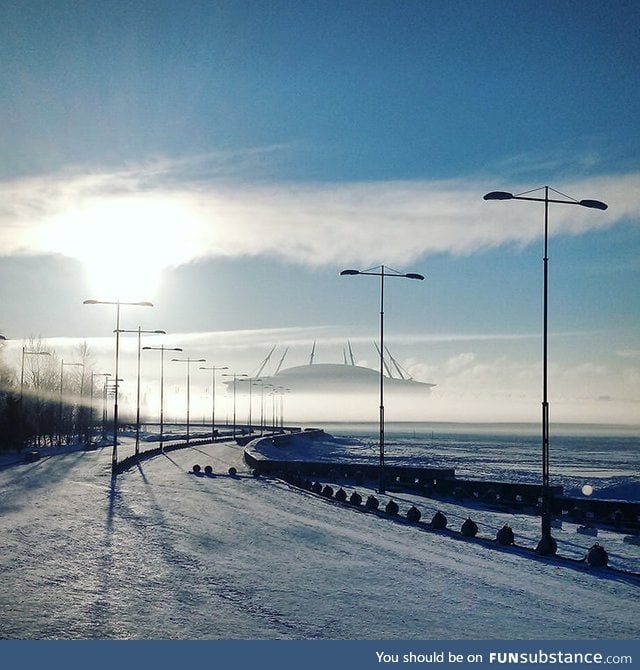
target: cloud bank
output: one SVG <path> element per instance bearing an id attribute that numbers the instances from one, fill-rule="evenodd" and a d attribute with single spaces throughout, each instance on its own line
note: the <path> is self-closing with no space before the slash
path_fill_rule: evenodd
<path id="1" fill-rule="evenodd" d="M 206 257 L 269 256 L 300 264 L 318 266 L 340 263 L 374 264 L 380 262 L 380 250 L 384 249 L 384 263 L 399 265 L 427 255 L 442 253 L 468 255 L 505 244 L 525 245 L 542 236 L 542 205 L 531 203 L 486 202 L 481 199 L 485 192 L 498 189 L 516 193 L 531 189 L 525 185 L 476 178 L 442 181 L 400 181 L 344 183 L 291 183 L 263 184 L 231 183 L 215 177 L 196 178 L 188 165 L 168 161 L 123 171 L 88 174 L 65 173 L 0 182 L 0 255 L 58 253 L 83 260 L 100 261 L 101 255 L 138 253 L 142 247 L 162 266 L 175 266 Z M 552 206 L 550 234 L 578 235 L 590 230 L 607 228 L 624 221 L 640 219 L 640 172 L 623 175 L 592 177 L 558 185 L 562 191 L 574 197 L 599 199 L 609 203 L 609 210 L 603 212 L 577 207 Z"/>

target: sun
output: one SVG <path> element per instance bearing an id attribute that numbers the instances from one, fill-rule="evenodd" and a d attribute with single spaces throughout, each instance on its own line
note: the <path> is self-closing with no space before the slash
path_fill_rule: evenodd
<path id="1" fill-rule="evenodd" d="M 198 224 L 193 212 L 184 204 L 169 197 L 143 196 L 102 197 L 89 201 L 80 207 L 63 212 L 50 222 L 47 232 L 49 246 L 59 253 L 80 260 L 85 268 L 89 289 L 97 298 L 125 300 L 149 300 L 156 292 L 162 271 L 168 267 L 179 265 L 198 255 Z"/>

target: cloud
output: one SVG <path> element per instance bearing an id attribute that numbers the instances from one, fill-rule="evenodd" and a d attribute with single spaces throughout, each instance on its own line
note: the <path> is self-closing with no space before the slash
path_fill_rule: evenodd
<path id="1" fill-rule="evenodd" d="M 263 183 L 229 182 L 203 170 L 201 156 L 191 162 L 166 160 L 121 171 L 86 174 L 64 173 L 0 182 L 0 254 L 57 253 L 95 263 L 116 253 L 134 256 L 142 249 L 161 266 L 178 265 L 205 257 L 270 256 L 301 264 L 316 266 L 340 263 L 371 264 L 381 263 L 380 252 L 384 248 L 384 263 L 401 265 L 426 255 L 444 253 L 467 255 L 505 244 L 525 245 L 542 235 L 542 208 L 534 203 L 484 202 L 481 195 L 496 188 L 516 193 L 528 190 L 528 186 L 476 178 L 442 181 L 402 181 L 339 183 Z M 602 199 L 611 205 L 607 212 L 557 205 L 552 208 L 551 233 L 577 234 L 640 218 L 640 172 L 625 175 L 592 177 L 564 184 L 561 190 L 579 198 Z"/>

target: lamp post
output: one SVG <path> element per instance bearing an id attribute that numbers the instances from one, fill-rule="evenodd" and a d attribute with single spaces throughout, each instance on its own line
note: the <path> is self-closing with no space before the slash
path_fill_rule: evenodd
<path id="1" fill-rule="evenodd" d="M 264 416 L 264 390 L 268 388 L 268 392 L 271 394 L 272 402 L 272 433 L 273 431 L 273 417 L 274 409 L 273 411 L 274 403 L 275 386 L 269 383 L 265 384 L 263 382 L 262 391 L 262 404 L 263 418 Z M 267 424 L 268 420 L 265 416 L 263 419 L 263 428 L 266 432 L 267 428 Z"/>
<path id="2" fill-rule="evenodd" d="M 172 359 L 172 362 L 183 362 L 187 363 L 187 404 L 186 427 L 186 439 L 188 445 L 190 441 L 190 435 L 189 431 L 190 427 L 190 371 L 191 363 L 198 362 L 206 362 L 206 359 L 193 359 L 188 357 L 183 359 L 175 358 Z"/>
<path id="3" fill-rule="evenodd" d="M 78 362 L 70 363 L 66 363 L 62 359 L 61 364 L 60 380 L 59 399 L 59 427 L 58 442 L 58 446 L 61 446 L 62 442 L 62 416 L 63 394 L 63 388 L 64 366 L 81 366 L 83 369 L 83 378 L 84 376 L 84 363 Z"/>
<path id="4" fill-rule="evenodd" d="M 256 378 L 247 377 L 238 381 L 245 382 L 249 384 L 249 408 L 248 417 L 249 433 L 252 434 L 252 388 L 255 382 L 259 382 L 263 380 Z"/>
<path id="5" fill-rule="evenodd" d="M 136 420 L 136 430 L 135 455 L 139 456 L 139 444 L 140 422 L 140 393 L 141 371 L 141 334 L 166 334 L 166 331 L 158 329 L 159 330 L 142 330 L 140 325 L 136 330 L 120 329 L 119 333 L 137 333 L 138 336 L 137 341 L 138 346 L 137 349 L 137 397 Z"/>
<path id="6" fill-rule="evenodd" d="M 106 437 L 106 428 L 108 421 L 108 416 L 107 401 L 108 397 L 112 397 L 115 396 L 115 391 L 116 381 L 111 379 L 105 378 L 104 391 L 103 419 L 103 439 L 107 438 Z M 118 384 L 124 381 L 124 378 L 118 379 Z"/>
<path id="7" fill-rule="evenodd" d="M 260 415 L 260 435 L 263 436 L 265 427 L 264 414 L 264 392 L 265 384 L 262 379 L 260 383 L 261 388 Z"/>
<path id="8" fill-rule="evenodd" d="M 362 271 L 355 269 L 349 269 L 343 270 L 340 274 L 341 276 L 356 275 L 371 275 L 380 277 L 380 347 L 379 416 L 379 493 L 385 493 L 384 474 L 384 442 L 385 438 L 384 433 L 384 328 L 384 283 L 385 277 L 413 279 L 418 280 L 424 280 L 424 276 L 417 273 L 402 273 L 382 265 L 381 266 Z"/>
<path id="9" fill-rule="evenodd" d="M 198 369 L 203 370 L 208 370 L 212 371 L 212 412 L 211 416 L 212 436 L 212 443 L 215 438 L 215 406 L 216 384 L 216 370 L 226 370 L 229 368 L 226 366 L 215 367 L 217 366 L 204 367 L 202 366 Z"/>
<path id="10" fill-rule="evenodd" d="M 236 385 L 238 377 L 245 377 L 249 376 L 245 373 L 240 374 L 234 373 L 225 374 L 222 375 L 228 377 L 233 377 L 233 437 L 236 438 Z"/>
<path id="11" fill-rule="evenodd" d="M 251 384 L 251 386 L 260 386 L 261 391 L 260 402 L 260 434 L 262 437 L 263 431 L 263 427 L 264 409 L 263 404 L 264 402 L 263 397 L 264 383 L 262 379 L 255 379 L 255 381 L 260 383 Z"/>
<path id="12" fill-rule="evenodd" d="M 602 201 L 586 199 L 578 201 L 548 186 L 544 186 L 533 190 L 518 194 L 500 191 L 489 192 L 483 196 L 483 200 L 523 200 L 544 203 L 544 244 L 543 267 L 543 351 L 542 374 L 542 497 L 541 514 L 541 539 L 537 547 L 537 552 L 543 555 L 551 555 L 556 553 L 556 544 L 551 534 L 551 506 L 549 460 L 549 413 L 548 390 L 548 258 L 548 219 L 549 203 L 576 205 L 593 209 L 606 210 L 609 206 Z M 544 197 L 537 197 L 528 195 L 544 189 Z M 549 191 L 563 198 L 549 197 Z"/>
<path id="13" fill-rule="evenodd" d="M 46 351 L 27 351 L 23 345 L 22 349 L 21 370 L 20 397 L 20 400 L 22 405 L 23 397 L 24 376 L 25 360 L 25 356 L 32 355 L 51 356 L 51 353 Z M 6 339 L 2 337 L 1 339 Z"/>
<path id="14" fill-rule="evenodd" d="M 97 304 L 116 305 L 116 327 L 115 332 L 116 336 L 115 353 L 115 381 L 114 404 L 113 450 L 112 451 L 112 475 L 116 475 L 117 457 L 118 412 L 119 362 L 119 346 L 120 324 L 120 308 L 122 305 L 129 306 L 138 306 L 153 307 L 153 303 L 148 301 L 124 302 L 119 300 L 115 301 L 103 301 L 90 299 L 83 301 L 83 304 L 88 304 L 93 305 Z"/>
<path id="15" fill-rule="evenodd" d="M 157 350 L 161 351 L 161 367 L 160 390 L 160 447 L 163 448 L 163 425 L 164 403 L 164 351 L 172 351 L 183 352 L 182 348 L 176 347 L 168 348 L 163 345 L 158 347 L 148 346 L 143 347 L 142 350 Z"/>
<path id="16" fill-rule="evenodd" d="M 288 388 L 280 387 L 280 428 L 284 433 L 284 395 L 291 391 Z"/>

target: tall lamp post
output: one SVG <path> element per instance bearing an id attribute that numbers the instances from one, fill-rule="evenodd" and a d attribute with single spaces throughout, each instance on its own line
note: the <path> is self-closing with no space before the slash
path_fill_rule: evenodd
<path id="1" fill-rule="evenodd" d="M 159 330 L 142 330 L 141 325 L 137 329 L 133 330 L 125 329 L 121 329 L 119 333 L 137 333 L 138 336 L 137 341 L 137 394 L 136 417 L 136 430 L 135 455 L 139 456 L 139 444 L 140 422 L 140 394 L 141 372 L 141 334 L 166 334 L 166 331 L 158 329 Z"/>
<path id="2" fill-rule="evenodd" d="M 275 422 L 273 418 L 275 414 L 275 386 L 269 383 L 265 384 L 263 382 L 262 393 L 262 405 L 264 411 L 264 390 L 268 388 L 268 393 L 272 394 L 271 395 L 272 415 L 272 432 L 275 432 Z M 266 431 L 267 428 L 268 418 L 264 418 L 263 423 L 263 429 Z"/>
<path id="3" fill-rule="evenodd" d="M 246 373 L 239 374 L 235 373 L 231 373 L 227 374 L 226 373 L 221 376 L 229 377 L 233 377 L 233 437 L 236 437 L 236 385 L 237 383 L 238 377 L 249 377 Z"/>
<path id="4" fill-rule="evenodd" d="M 424 280 L 424 276 L 417 273 L 402 273 L 382 265 L 381 266 L 362 271 L 355 269 L 345 269 L 340 274 L 341 276 L 354 275 L 370 275 L 380 277 L 380 367 L 379 396 L 380 400 L 379 407 L 379 493 L 385 493 L 384 470 L 384 448 L 385 444 L 384 427 L 384 328 L 384 281 L 386 277 Z"/>
<path id="5" fill-rule="evenodd" d="M 537 552 L 543 555 L 553 555 L 556 551 L 556 543 L 551 534 L 551 500 L 549 462 L 549 413 L 548 390 L 548 257 L 548 219 L 549 203 L 576 205 L 593 209 L 606 210 L 609 206 L 602 201 L 588 199 L 576 200 L 548 186 L 517 194 L 500 191 L 492 191 L 483 196 L 483 200 L 523 200 L 544 203 L 544 244 L 543 267 L 543 325 L 542 400 L 542 496 L 541 513 L 541 539 L 537 547 Z M 544 190 L 544 197 L 536 197 L 529 194 Z M 549 191 L 553 191 L 554 197 L 549 197 Z"/>
<path id="6" fill-rule="evenodd" d="M 263 436 L 265 428 L 264 409 L 264 394 L 265 384 L 262 379 L 260 383 L 261 389 L 260 412 L 260 435 Z"/>
<path id="7" fill-rule="evenodd" d="M 161 366 L 160 389 L 160 447 L 163 448 L 163 432 L 164 400 L 164 351 L 172 351 L 183 352 L 182 348 L 176 347 L 169 348 L 162 345 L 160 346 L 148 346 L 142 347 L 142 351 L 149 350 L 156 350 L 161 351 Z"/>
<path id="8" fill-rule="evenodd" d="M 202 366 L 198 369 L 203 370 L 208 370 L 212 371 L 212 412 L 211 416 L 212 436 L 212 443 L 215 438 L 215 417 L 216 375 L 216 370 L 227 370 L 229 366 L 223 366 L 215 367 L 217 366 L 204 367 Z"/>
<path id="9" fill-rule="evenodd" d="M 282 387 L 278 387 L 280 388 L 280 403 L 279 401 L 280 409 L 279 407 L 280 413 L 280 428 L 284 433 L 284 395 L 290 391 L 290 389 Z"/>
<path id="10" fill-rule="evenodd" d="M 187 403 L 186 426 L 186 439 L 188 445 L 190 441 L 190 431 L 189 433 L 190 425 L 190 371 L 191 363 L 200 362 L 206 362 L 206 359 L 193 359 L 189 357 L 185 358 L 173 358 L 171 362 L 183 362 L 187 363 Z"/>
<path id="11" fill-rule="evenodd" d="M 21 370 L 20 395 L 20 400 L 22 404 L 23 397 L 24 375 L 25 361 L 25 356 L 30 355 L 51 356 L 51 353 L 47 351 L 27 351 L 23 345 L 22 349 Z M 0 339 L 5 339 L 4 337 Z"/>
<path id="12" fill-rule="evenodd" d="M 93 305 L 97 304 L 116 305 L 116 327 L 115 332 L 116 336 L 115 353 L 115 384 L 114 401 L 113 434 L 112 467 L 112 475 L 116 475 L 117 461 L 117 446 L 118 424 L 118 399 L 119 377 L 119 346 L 120 324 L 120 308 L 122 305 L 129 306 L 138 306 L 153 307 L 153 303 L 148 301 L 124 302 L 119 300 L 115 301 L 103 301 L 90 299 L 83 301 L 83 304 L 88 304 Z"/>
<path id="13" fill-rule="evenodd" d="M 91 438 L 93 431 L 93 402 L 95 386 L 95 377 L 104 377 L 106 384 L 106 379 L 112 375 L 109 373 L 98 373 L 92 372 L 91 375 L 90 411 L 89 426 L 89 442 L 91 442 Z"/>
<path id="14" fill-rule="evenodd" d="M 252 434 L 252 388 L 255 382 L 259 382 L 263 380 L 256 378 L 247 377 L 238 381 L 245 382 L 249 384 L 249 408 L 248 417 L 249 433 Z"/>

